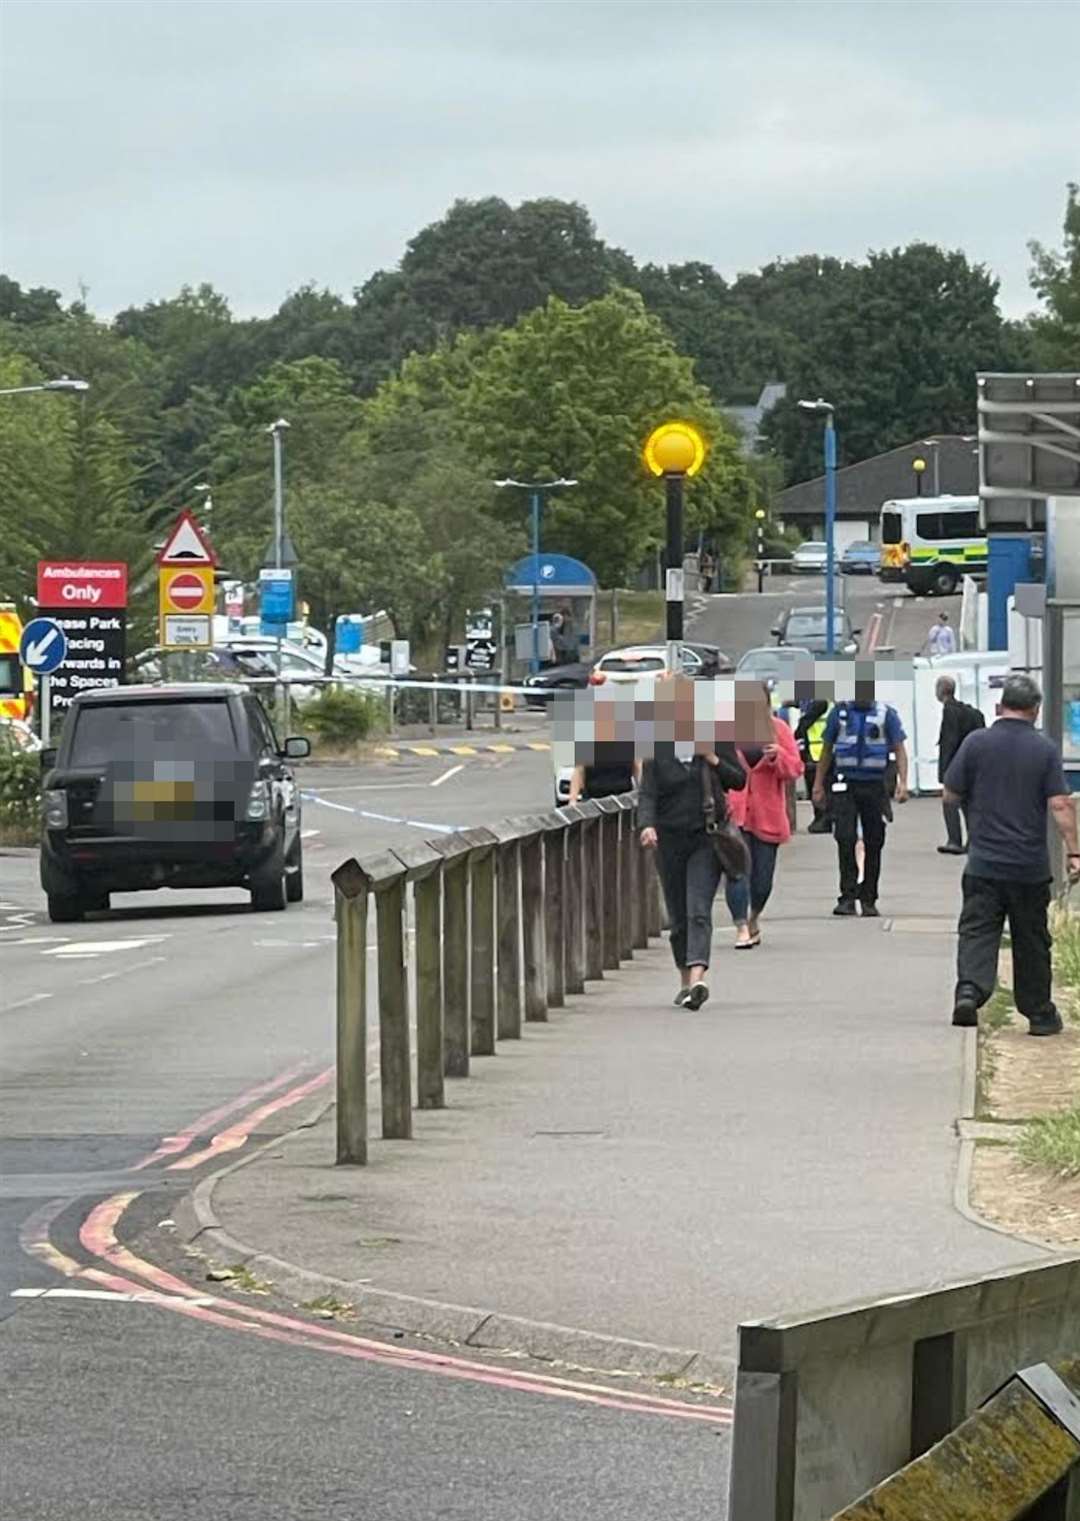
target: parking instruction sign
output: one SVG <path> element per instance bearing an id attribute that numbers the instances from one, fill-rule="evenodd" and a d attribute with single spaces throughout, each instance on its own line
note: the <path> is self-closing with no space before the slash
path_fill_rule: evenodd
<path id="1" fill-rule="evenodd" d="M 286 638 L 288 624 L 294 616 L 294 592 L 293 573 L 290 568 L 262 568 L 259 578 L 260 600 L 260 633 L 269 637 Z"/>
<path id="2" fill-rule="evenodd" d="M 60 627 L 65 643 L 65 654 L 50 674 L 49 699 L 52 712 L 61 716 L 79 691 L 101 687 L 116 687 L 123 682 L 126 651 L 128 568 L 125 562 L 85 561 L 43 561 L 38 564 L 37 584 L 38 622 L 48 619 Z M 40 639 L 34 642 L 38 651 L 42 649 Z"/>

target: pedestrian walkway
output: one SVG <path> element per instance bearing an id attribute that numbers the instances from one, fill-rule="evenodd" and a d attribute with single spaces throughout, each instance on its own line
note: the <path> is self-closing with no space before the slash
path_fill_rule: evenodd
<path id="1" fill-rule="evenodd" d="M 948 1022 L 960 864 L 935 853 L 942 822 L 935 800 L 900 807 L 886 849 L 879 920 L 835 920 L 836 860 L 832 838 L 800 834 L 780 855 L 777 888 L 758 951 L 735 954 L 727 927 L 717 934 L 709 1003 L 696 1015 L 674 1008 L 667 946 L 645 953 L 492 1058 L 474 1060 L 471 1080 L 450 1084 L 446 1111 L 416 1114 L 414 1142 L 374 1143 L 368 1169 L 334 1169 L 332 1115 L 222 1180 L 212 1202 L 224 1228 L 245 1244 L 366 1290 L 379 1290 L 612 1336 L 699 1351 L 721 1363 L 733 1354 L 739 1320 L 913 1287 L 1031 1259 L 1034 1248 L 974 1225 L 954 1208 L 958 1116 L 963 1112 L 965 1035 Z"/>

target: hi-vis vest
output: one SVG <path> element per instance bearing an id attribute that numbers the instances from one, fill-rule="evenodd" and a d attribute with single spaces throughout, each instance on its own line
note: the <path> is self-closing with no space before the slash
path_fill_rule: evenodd
<path id="1" fill-rule="evenodd" d="M 807 750 L 811 760 L 816 762 L 820 759 L 824 742 L 824 736 L 828 715 L 828 711 L 806 729 L 806 740 Z"/>
<path id="2" fill-rule="evenodd" d="M 888 709 L 884 703 L 875 703 L 865 710 L 843 705 L 838 707 L 839 728 L 834 748 L 834 763 L 837 773 L 858 780 L 884 779 L 890 756 L 890 749 L 886 731 Z"/>

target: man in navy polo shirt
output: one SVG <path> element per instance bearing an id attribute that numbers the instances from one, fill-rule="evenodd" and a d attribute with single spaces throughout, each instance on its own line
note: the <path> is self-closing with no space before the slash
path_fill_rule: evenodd
<path id="1" fill-rule="evenodd" d="M 887 822 L 891 815 L 888 781 L 891 760 L 896 762 L 896 803 L 906 802 L 908 765 L 905 742 L 906 736 L 895 709 L 875 699 L 873 679 L 856 677 L 854 701 L 838 701 L 827 718 L 812 796 L 816 808 L 825 808 L 826 781 L 831 766 L 836 774 L 831 790 L 831 810 L 839 860 L 840 894 L 832 913 L 838 916 L 854 916 L 861 905 L 862 917 L 878 917 L 877 902 L 882 854 Z M 864 846 L 863 874 L 860 882 L 856 848 L 860 827 Z"/>
<path id="2" fill-rule="evenodd" d="M 996 723 L 966 735 L 944 776 L 944 802 L 966 806 L 969 824 L 969 850 L 962 882 L 963 905 L 958 928 L 957 979 L 952 1024 L 975 1027 L 978 1011 L 995 989 L 1003 924 L 1008 917 L 1011 940 L 1014 997 L 1018 1011 L 1028 1019 L 1031 1036 L 1050 1036 L 1062 1031 L 1062 1021 L 1052 1000 L 1051 938 L 1047 920 L 1051 880 L 1047 820 L 1048 810 L 1066 846 L 1068 881 L 1080 881 L 1080 850 L 1075 807 L 1055 744 L 1034 728 L 1043 697 L 1037 684 L 1027 675 L 1013 674 L 1004 682 Z"/>

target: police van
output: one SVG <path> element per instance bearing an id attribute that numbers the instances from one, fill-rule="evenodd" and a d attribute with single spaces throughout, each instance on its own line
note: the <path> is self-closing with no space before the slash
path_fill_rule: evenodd
<path id="1" fill-rule="evenodd" d="M 880 517 L 881 559 L 879 578 L 883 581 L 902 581 L 916 594 L 950 595 L 956 591 L 964 575 L 986 575 L 988 556 L 987 536 L 982 526 L 978 496 L 939 496 L 889 500 L 883 504 Z"/>

